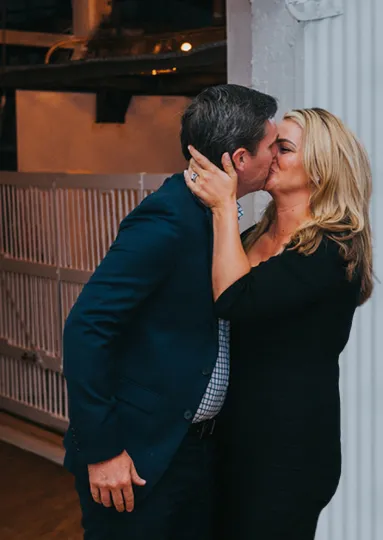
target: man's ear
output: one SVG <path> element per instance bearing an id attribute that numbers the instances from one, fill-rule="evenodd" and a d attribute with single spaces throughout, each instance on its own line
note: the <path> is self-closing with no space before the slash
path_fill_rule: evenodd
<path id="1" fill-rule="evenodd" d="M 248 152 L 245 148 L 240 148 L 236 150 L 235 151 L 232 156 L 232 160 L 235 168 L 238 171 L 243 171 L 244 169 Z"/>

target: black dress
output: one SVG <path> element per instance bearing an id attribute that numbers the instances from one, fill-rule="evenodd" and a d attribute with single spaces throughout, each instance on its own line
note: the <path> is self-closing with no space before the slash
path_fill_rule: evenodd
<path id="1" fill-rule="evenodd" d="M 216 304 L 218 316 L 232 322 L 231 382 L 224 413 L 224 470 L 221 475 L 224 479 L 221 519 L 225 516 L 223 537 L 239 540 L 313 540 L 319 515 L 335 493 L 341 472 L 339 375 L 338 358 L 348 340 L 354 313 L 360 295 L 360 280 L 356 277 L 351 283 L 346 279 L 345 266 L 335 242 L 324 239 L 314 254 L 307 256 L 288 250 L 253 269 L 222 294 Z"/>

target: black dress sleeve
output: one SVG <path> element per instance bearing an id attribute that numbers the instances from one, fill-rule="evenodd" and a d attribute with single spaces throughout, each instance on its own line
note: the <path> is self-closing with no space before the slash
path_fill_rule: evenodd
<path id="1" fill-rule="evenodd" d="M 274 257 L 254 268 L 224 291 L 216 301 L 216 312 L 218 317 L 234 322 L 252 319 L 287 315 L 301 310 L 325 296 L 333 294 L 338 288 L 348 286 L 344 261 L 339 254 L 339 246 L 331 240 L 324 239 L 315 252 L 311 255 L 300 254 L 295 250 L 286 249 L 282 254 Z"/>

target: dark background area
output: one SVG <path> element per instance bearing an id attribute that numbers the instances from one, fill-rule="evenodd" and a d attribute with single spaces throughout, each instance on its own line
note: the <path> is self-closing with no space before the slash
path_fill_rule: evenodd
<path id="1" fill-rule="evenodd" d="M 213 0 L 113 0 L 113 7 L 122 25 L 131 28 L 143 28 L 148 31 L 170 31 L 201 27 L 213 24 Z M 6 7 L 6 27 L 15 30 L 21 30 L 64 33 L 70 31 L 72 24 L 72 0 L 1 0 L 1 4 Z"/>
<path id="2" fill-rule="evenodd" d="M 61 64 L 59 71 L 53 66 L 43 66 L 48 48 L 29 46 L 0 44 L 0 170 L 17 170 L 17 142 L 15 92 L 18 88 L 25 89 L 69 91 L 88 91 L 97 93 L 97 121 L 118 122 L 123 120 L 132 95 L 142 94 L 151 95 L 195 95 L 204 87 L 226 81 L 226 53 L 223 47 L 198 54 L 196 58 L 180 58 L 178 45 L 168 51 L 178 53 L 177 61 L 155 58 L 144 65 L 136 63 L 134 58 L 122 63 L 112 60 L 119 45 L 117 37 L 124 36 L 124 30 L 140 30 L 143 36 L 169 33 L 179 37 L 180 32 L 207 28 L 204 34 L 208 41 L 212 40 L 211 26 L 225 27 L 224 17 L 217 21 L 213 15 L 214 0 L 111 0 L 112 13 L 108 20 L 102 22 L 94 40 L 88 44 L 88 52 L 96 45 L 93 61 L 98 58 L 97 39 L 101 35 L 103 46 L 106 42 L 106 54 L 101 62 L 71 62 L 71 51 L 64 48 L 55 52 L 51 64 Z M 72 14 L 72 0 L 0 0 L 0 37 L 7 30 L 73 35 Z M 166 69 L 177 65 L 177 72 L 171 75 L 151 76 L 152 68 Z M 203 35 L 198 38 L 198 45 L 205 43 Z"/>

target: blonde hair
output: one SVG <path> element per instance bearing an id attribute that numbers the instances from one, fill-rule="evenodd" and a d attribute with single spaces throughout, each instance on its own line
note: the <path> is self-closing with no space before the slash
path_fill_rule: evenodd
<path id="1" fill-rule="evenodd" d="M 369 205 L 372 188 L 371 169 L 368 156 L 364 148 L 354 135 L 339 118 L 322 109 L 317 108 L 290 111 L 283 119 L 293 121 L 303 129 L 303 164 L 310 181 L 311 194 L 310 198 L 311 220 L 307 222 L 295 232 L 291 240 L 292 249 L 307 255 L 314 253 L 325 236 L 335 241 L 340 247 L 340 253 L 346 263 L 346 277 L 351 281 L 357 272 L 361 278 L 360 305 L 372 295 L 373 283 L 371 229 L 369 217 Z M 276 208 L 273 200 L 268 206 L 256 228 L 245 238 L 244 245 L 247 251 L 262 234 L 266 232 L 276 217 Z"/>

